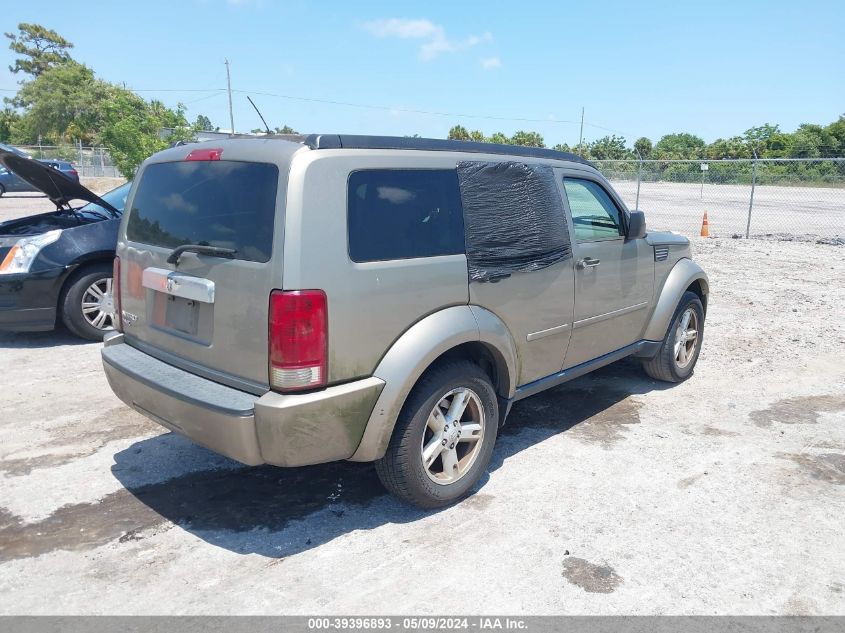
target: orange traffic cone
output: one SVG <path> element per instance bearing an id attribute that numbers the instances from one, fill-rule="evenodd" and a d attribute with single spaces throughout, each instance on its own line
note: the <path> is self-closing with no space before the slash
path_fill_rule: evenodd
<path id="1" fill-rule="evenodd" d="M 705 210 L 704 214 L 700 233 L 701 237 L 709 237 L 709 226 L 707 214 Z"/>

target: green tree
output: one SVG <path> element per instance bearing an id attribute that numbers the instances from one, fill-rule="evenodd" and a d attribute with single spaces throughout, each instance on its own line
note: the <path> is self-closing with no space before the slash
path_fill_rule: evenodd
<path id="1" fill-rule="evenodd" d="M 194 124 L 194 128 L 198 131 L 214 131 L 215 128 L 210 119 L 206 116 L 202 114 L 199 114 L 196 119 Z"/>
<path id="2" fill-rule="evenodd" d="M 571 153 L 572 149 L 568 144 L 564 143 L 562 144 L 556 144 L 552 149 L 563 152 Z"/>
<path id="3" fill-rule="evenodd" d="M 291 127 L 287 125 L 282 126 L 284 127 L 276 127 L 273 133 L 280 134 L 300 134 L 296 130 Z"/>
<path id="4" fill-rule="evenodd" d="M 27 23 L 19 23 L 17 33 L 4 33 L 10 41 L 9 48 L 20 57 L 14 60 L 14 65 L 9 66 L 9 70 L 14 73 L 22 72 L 37 77 L 47 70 L 70 61 L 69 49 L 73 48 L 73 44 L 65 39 L 55 31 L 37 24 Z"/>
<path id="5" fill-rule="evenodd" d="M 510 139 L 511 144 L 525 146 L 545 148 L 544 139 L 539 133 L 531 131 L 525 131 L 519 130 Z"/>
<path id="6" fill-rule="evenodd" d="M 470 140 L 470 135 L 467 129 L 460 125 L 454 125 L 449 131 L 447 138 L 451 140 Z"/>
<path id="7" fill-rule="evenodd" d="M 838 149 L 837 139 L 827 128 L 820 125 L 804 123 L 791 136 L 788 152 L 789 157 L 798 158 L 806 158 L 829 157 L 835 156 Z"/>
<path id="8" fill-rule="evenodd" d="M 11 102 L 15 107 L 25 110 L 13 127 L 13 136 L 17 142 L 35 143 L 40 135 L 44 140 L 56 143 L 73 138 L 87 143 L 93 138 L 102 123 L 100 103 L 109 96 L 109 85 L 96 79 L 91 69 L 72 60 L 44 71 L 31 81 L 25 82 Z"/>
<path id="9" fill-rule="evenodd" d="M 487 140 L 482 132 L 478 130 L 474 130 L 470 132 L 470 140 L 478 142 L 484 142 Z"/>
<path id="10" fill-rule="evenodd" d="M 639 155 L 643 159 L 647 159 L 651 154 L 653 149 L 653 145 L 650 139 L 646 137 L 641 137 L 634 142 L 634 148 Z"/>
<path id="11" fill-rule="evenodd" d="M 112 157 L 120 172 L 129 179 L 133 178 L 137 169 L 144 160 L 155 152 L 160 151 L 178 141 L 191 139 L 194 133 L 185 116 L 184 107 L 180 104 L 174 111 L 158 101 L 146 102 L 136 94 L 115 86 L 110 86 L 112 93 L 109 99 L 103 103 L 103 125 L 97 140 L 109 148 Z M 166 138 L 162 138 L 161 129 L 167 129 L 169 133 Z"/>
<path id="12" fill-rule="evenodd" d="M 12 130 L 19 120 L 20 116 L 15 110 L 9 107 L 5 107 L 0 113 L 0 142 L 7 143 L 12 140 Z"/>
<path id="13" fill-rule="evenodd" d="M 495 132 L 488 140 L 489 142 L 497 144 L 508 144 L 512 141 L 505 134 L 501 132 Z"/>
<path id="14" fill-rule="evenodd" d="M 718 139 L 705 148 L 705 157 L 712 160 L 721 159 L 752 158 L 752 148 L 756 145 L 748 141 L 746 137 L 735 136 L 727 139 Z"/>
<path id="15" fill-rule="evenodd" d="M 665 135 L 655 144 L 653 150 L 654 158 L 663 159 L 696 159 L 701 157 L 706 146 L 705 141 L 699 137 L 688 133 L 675 133 Z"/>
<path id="16" fill-rule="evenodd" d="M 630 157 L 630 152 L 627 148 L 625 138 L 613 135 L 611 136 L 605 136 L 592 142 L 588 147 L 588 151 L 591 158 L 597 160 L 618 160 Z"/>
<path id="17" fill-rule="evenodd" d="M 834 146 L 835 155 L 840 157 L 845 155 L 845 114 L 842 114 L 837 120 L 826 127 L 825 130 L 829 135 Z"/>

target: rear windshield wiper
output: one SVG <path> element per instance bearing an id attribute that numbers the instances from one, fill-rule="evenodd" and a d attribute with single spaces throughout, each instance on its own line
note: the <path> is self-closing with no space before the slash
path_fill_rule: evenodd
<path id="1" fill-rule="evenodd" d="M 167 263 L 178 264 L 181 255 L 186 252 L 192 252 L 205 255 L 233 258 L 237 251 L 235 249 L 199 244 L 184 244 L 175 248 L 167 258 Z"/>

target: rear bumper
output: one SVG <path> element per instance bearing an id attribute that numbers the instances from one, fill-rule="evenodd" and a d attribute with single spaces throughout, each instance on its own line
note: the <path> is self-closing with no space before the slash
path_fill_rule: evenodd
<path id="1" fill-rule="evenodd" d="M 282 466 L 299 466 L 349 458 L 356 450 L 371 412 L 384 383 L 376 378 L 369 378 L 311 393 L 286 395 L 269 392 L 259 397 L 206 379 L 163 362 L 125 343 L 120 333 L 107 337 L 102 353 L 104 369 L 111 388 L 120 399 L 154 421 L 212 450 L 248 465 L 267 463 Z"/>

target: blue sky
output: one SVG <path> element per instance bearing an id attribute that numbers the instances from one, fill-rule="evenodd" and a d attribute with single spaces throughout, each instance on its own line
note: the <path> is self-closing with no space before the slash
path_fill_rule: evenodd
<path id="1" fill-rule="evenodd" d="M 5 3 L 2 30 L 9 31 L 20 21 L 37 22 L 56 30 L 75 43 L 74 57 L 94 68 L 100 77 L 140 91 L 145 97 L 186 104 L 190 119 L 203 112 L 222 128 L 229 125 L 225 87 L 224 57 L 231 60 L 233 89 L 249 92 L 271 126 L 287 124 L 301 131 L 423 135 L 441 137 L 456 123 L 486 132 L 538 130 L 549 144 L 578 142 L 580 109 L 586 107 L 585 139 L 590 140 L 608 133 L 623 134 L 630 143 L 642 134 L 655 140 L 665 133 L 687 130 L 711 141 L 769 121 L 790 132 L 802 122 L 829 123 L 845 111 L 845 3 L 808 1 L 592 2 L 309 2 L 302 0 L 148 0 L 133 3 L 88 1 L 77 3 L 31 0 Z M 242 91 L 234 95 L 235 128 L 241 132 L 261 125 Z M 5 47 L 0 54 L 0 89 L 13 89 L 18 78 L 5 70 L 13 56 Z"/>

